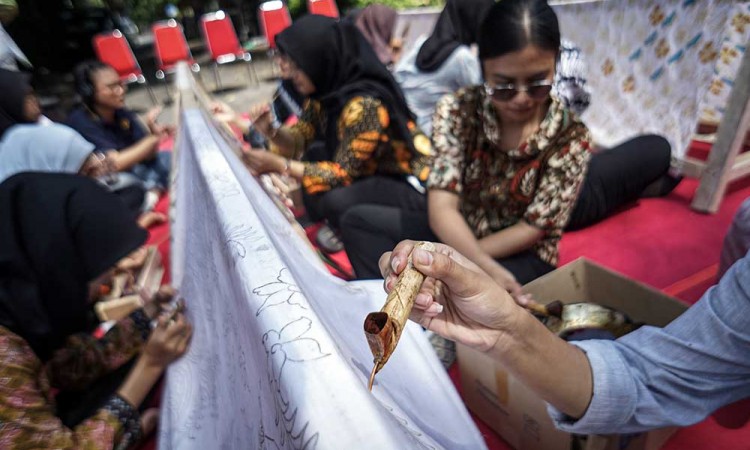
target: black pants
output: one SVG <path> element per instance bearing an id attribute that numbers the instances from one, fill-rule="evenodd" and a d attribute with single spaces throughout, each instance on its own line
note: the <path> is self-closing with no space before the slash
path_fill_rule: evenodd
<path id="1" fill-rule="evenodd" d="M 378 262 L 382 254 L 393 249 L 397 243 L 404 239 L 431 241 L 439 241 L 430 228 L 426 212 L 420 211 L 407 211 L 392 207 L 379 205 L 361 205 L 351 208 L 343 217 L 341 223 L 341 236 L 350 261 L 358 279 L 372 279 L 381 278 Z M 496 260 L 512 273 L 520 283 L 524 284 L 554 269 L 555 267 L 540 259 L 534 251 L 526 251 L 504 258 Z"/>
<path id="2" fill-rule="evenodd" d="M 577 230 L 593 224 L 604 219 L 620 208 L 637 200 L 648 186 L 668 173 L 671 157 L 671 148 L 667 140 L 657 135 L 647 135 L 634 138 L 610 149 L 595 153 L 591 158 L 581 191 L 567 226 L 566 230 Z"/>
<path id="3" fill-rule="evenodd" d="M 635 138 L 611 149 L 602 151 L 593 156 L 577 202 L 572 213 L 567 230 L 578 229 L 600 221 L 624 205 L 637 199 L 647 186 L 667 173 L 671 155 L 669 143 L 659 136 L 648 135 Z M 341 237 L 357 278 L 362 279 L 381 278 L 377 262 L 383 253 L 392 250 L 399 241 L 406 239 L 438 241 L 429 226 L 427 213 L 423 211 L 405 211 L 380 205 L 361 205 L 349 209 L 340 221 Z M 498 259 L 499 263 L 511 272 L 522 285 L 554 269 L 554 267 L 542 260 L 533 251 L 526 251 L 509 257 Z"/>
<path id="4" fill-rule="evenodd" d="M 325 219 L 333 229 L 340 229 L 340 218 L 354 206 L 367 204 L 389 206 L 410 211 L 419 211 L 422 215 L 426 215 L 426 197 L 404 180 L 396 177 L 378 176 L 372 176 L 356 181 L 349 186 L 337 188 L 322 194 L 303 196 L 305 207 L 311 219 L 316 220 Z"/>

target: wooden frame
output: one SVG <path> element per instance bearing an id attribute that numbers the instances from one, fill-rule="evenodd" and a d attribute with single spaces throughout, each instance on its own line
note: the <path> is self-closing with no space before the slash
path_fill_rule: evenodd
<path id="1" fill-rule="evenodd" d="M 708 160 L 704 162 L 687 156 L 682 163 L 681 169 L 686 176 L 701 178 L 700 184 L 692 203 L 692 208 L 701 212 L 714 213 L 718 210 L 727 187 L 729 183 L 740 178 L 750 175 L 750 153 L 740 154 L 744 146 L 746 136 L 750 127 L 750 50 L 744 52 L 742 61 L 736 77 L 726 111 L 716 133 L 716 138 L 709 155 Z"/>

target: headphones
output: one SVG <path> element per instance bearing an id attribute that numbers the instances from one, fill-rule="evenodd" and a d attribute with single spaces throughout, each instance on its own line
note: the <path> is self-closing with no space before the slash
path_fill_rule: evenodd
<path id="1" fill-rule="evenodd" d="M 94 72 L 110 66 L 98 61 L 88 61 L 80 64 L 74 69 L 74 78 L 76 91 L 86 105 L 91 106 L 94 100 L 95 88 L 92 79 L 92 75 Z"/>

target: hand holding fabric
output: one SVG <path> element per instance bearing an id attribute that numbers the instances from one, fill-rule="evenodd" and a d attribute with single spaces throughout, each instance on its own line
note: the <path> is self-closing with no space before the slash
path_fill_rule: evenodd
<path id="1" fill-rule="evenodd" d="M 168 137 L 173 136 L 175 132 L 175 127 L 171 125 L 163 125 L 158 123 L 158 117 L 162 110 L 162 106 L 158 106 L 149 110 L 146 117 L 146 122 L 149 129 L 151 133 L 161 139 Z"/>
<path id="2" fill-rule="evenodd" d="M 171 320 L 168 313 L 163 313 L 160 317 L 157 324 L 145 346 L 143 352 L 142 357 L 147 365 L 151 367 L 164 368 L 166 367 L 185 353 L 192 335 L 192 327 L 182 313 L 177 313 Z"/>
<path id="3" fill-rule="evenodd" d="M 281 173 L 285 173 L 288 164 L 287 159 L 283 157 L 264 150 L 251 149 L 243 152 L 242 160 L 251 171 L 255 175 L 272 172 Z"/>
<path id="4" fill-rule="evenodd" d="M 253 127 L 267 138 L 271 137 L 273 133 L 273 118 L 270 104 L 266 103 L 258 104 L 250 108 L 248 114 Z"/>

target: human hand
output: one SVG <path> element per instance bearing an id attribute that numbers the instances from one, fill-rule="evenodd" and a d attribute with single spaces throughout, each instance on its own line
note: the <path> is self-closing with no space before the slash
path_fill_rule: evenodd
<path id="1" fill-rule="evenodd" d="M 421 249 L 414 250 L 413 259 L 414 268 L 423 273 L 426 277 L 415 302 L 410 318 L 424 327 L 450 340 L 456 341 L 482 351 L 487 351 L 493 348 L 512 319 L 512 315 L 517 308 L 509 294 L 481 269 L 451 247 L 441 244 L 435 244 L 436 250 L 431 252 Z M 409 255 L 414 247 L 415 241 L 403 241 L 391 252 L 384 254 L 379 261 L 380 269 L 385 281 L 385 287 L 388 292 L 393 288 L 399 273 L 404 270 Z"/>
<path id="2" fill-rule="evenodd" d="M 177 301 L 177 304 L 170 308 L 170 304 L 175 296 L 175 291 L 173 287 L 169 285 L 162 285 L 156 293 L 150 298 L 144 299 L 144 312 L 150 320 L 156 319 L 161 313 L 175 309 L 183 308 L 181 301 Z"/>
<path id="3" fill-rule="evenodd" d="M 497 264 L 497 269 L 486 271 L 495 281 L 497 283 L 507 291 L 516 302 L 518 304 L 525 307 L 529 304 L 534 302 L 531 295 L 523 292 L 521 284 L 516 280 L 513 274 L 499 264 Z"/>
<path id="4" fill-rule="evenodd" d="M 116 263 L 116 269 L 119 271 L 126 271 L 131 272 L 141 268 L 144 264 L 148 253 L 147 247 L 143 246 L 127 255 Z"/>
<path id="5" fill-rule="evenodd" d="M 119 152 L 116 150 L 109 150 L 104 153 L 104 159 L 103 163 L 105 172 L 105 175 L 111 176 L 119 172 Z"/>
<path id="6" fill-rule="evenodd" d="M 147 366 L 151 367 L 164 368 L 184 354 L 188 347 L 189 342 L 192 335 L 192 328 L 182 313 L 178 312 L 170 319 L 170 313 L 163 313 L 159 318 L 156 326 L 152 332 L 143 350 L 142 357 Z"/>
<path id="7" fill-rule="evenodd" d="M 139 215 L 137 221 L 138 225 L 145 229 L 147 229 L 154 225 L 165 223 L 169 219 L 166 215 L 162 213 L 154 211 L 149 211 Z"/>
<path id="8" fill-rule="evenodd" d="M 220 101 L 213 101 L 210 106 L 211 112 L 215 118 L 221 122 L 228 123 L 232 124 L 237 123 L 239 117 L 235 110 L 225 103 Z"/>
<path id="9" fill-rule="evenodd" d="M 252 126 L 267 138 L 269 138 L 273 133 L 273 118 L 271 112 L 271 105 L 267 103 L 261 103 L 263 104 L 258 104 L 251 107 L 248 113 Z"/>
<path id="10" fill-rule="evenodd" d="M 255 175 L 272 172 L 281 173 L 285 172 L 288 163 L 288 159 L 265 150 L 250 149 L 250 150 L 243 151 L 242 159 L 245 164 L 251 171 Z"/>
<path id="11" fill-rule="evenodd" d="M 152 108 L 147 112 L 146 117 L 146 122 L 150 132 L 154 135 L 161 139 L 174 135 L 175 129 L 174 125 L 163 125 L 158 123 L 158 117 L 162 111 L 162 106 L 157 106 Z"/>

